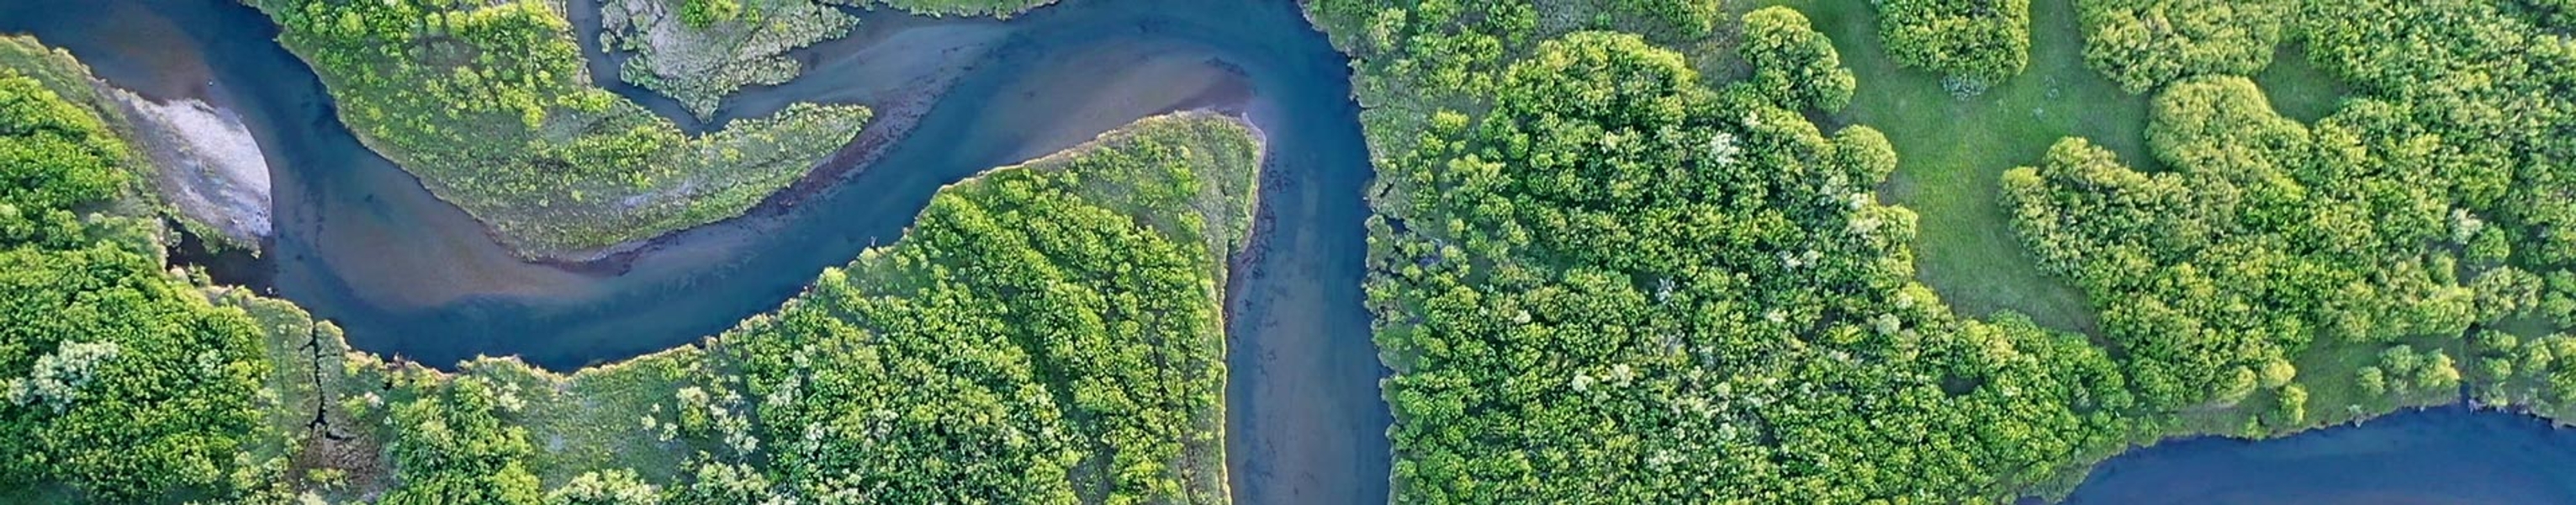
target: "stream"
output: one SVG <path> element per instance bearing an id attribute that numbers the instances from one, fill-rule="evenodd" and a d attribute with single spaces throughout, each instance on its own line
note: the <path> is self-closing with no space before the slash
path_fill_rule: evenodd
<path id="1" fill-rule="evenodd" d="M 939 187 L 983 170 L 1058 151 L 1138 118 L 1175 110 L 1213 108 L 1246 115 L 1268 136 L 1258 220 L 1263 247 L 1240 256 L 1228 289 L 1227 456 L 1232 492 L 1237 503 L 1374 503 L 1388 498 L 1390 416 L 1377 387 L 1388 372 L 1377 361 L 1360 289 L 1365 249 L 1362 190 L 1372 176 L 1350 93 L 1348 64 L 1288 1 L 1214 0 L 1072 0 L 1007 20 L 926 18 L 871 11 L 854 34 L 792 53 L 809 68 L 794 82 L 746 89 L 703 124 L 681 112 L 676 102 L 613 80 L 619 56 L 587 49 L 596 82 L 698 132 L 804 101 L 866 104 L 879 112 L 844 155 L 746 216 L 672 234 L 606 260 L 572 263 L 528 263 L 498 246 L 479 223 L 425 191 L 416 179 L 360 145 L 340 121 L 314 72 L 275 43 L 276 28 L 258 12 L 229 0 L 0 0 L 0 32 L 29 33 L 75 54 L 108 82 L 155 100 L 196 99 L 236 113 L 257 139 L 272 170 L 274 234 L 250 278 L 344 328 L 355 347 L 439 366 L 480 355 L 515 355 L 555 371 L 613 361 L 697 341 L 781 304 L 826 267 L 844 264 L 868 246 L 894 241 Z M 2068 503 L 2576 503 L 2576 433 L 2525 415 L 2453 406 L 2412 411 L 2262 442 L 2200 436 L 2127 452 L 2099 466 Z M 574 26 L 586 35 L 599 29 L 589 0 L 572 0 Z M 1819 25 L 1859 34 L 1864 20 L 1827 15 Z"/>
<path id="2" fill-rule="evenodd" d="M 240 115 L 272 166 L 274 230 L 263 262 L 272 291 L 345 328 L 353 347 L 440 366 L 479 355 L 516 355 L 550 369 L 567 370 L 691 343 L 780 305 L 826 267 L 845 264 L 867 246 L 893 242 L 939 187 L 984 170 L 1058 151 L 1139 118 L 1180 109 L 1215 108 L 1242 113 L 1268 136 L 1257 223 L 1262 247 L 1238 257 L 1228 303 L 1227 455 L 1233 497 L 1241 503 L 1366 503 L 1386 500 L 1391 419 L 1376 386 L 1387 373 L 1377 360 L 1360 291 L 1365 251 L 1362 190 L 1372 176 L 1350 93 L 1348 64 L 1288 1 L 1077 0 L 1002 20 L 921 18 L 872 11 L 852 36 L 799 51 L 807 74 L 784 85 L 750 88 L 729 101 L 718 119 L 757 116 L 798 101 L 860 103 L 879 110 L 858 143 L 884 143 L 863 167 L 841 157 L 748 216 L 670 234 L 639 250 L 581 264 L 527 263 L 494 243 L 479 223 L 428 193 L 412 176 L 360 145 L 341 122 L 314 72 L 274 42 L 278 29 L 259 12 L 230 0 L 0 0 L 0 31 L 33 34 L 49 45 L 68 49 L 111 84 L 156 100 L 198 99 Z M 676 103 L 621 85 L 610 86 L 698 132 L 707 127 L 678 114 Z M 576 26 L 596 31 L 595 15 L 583 14 Z M 593 69 L 615 67 L 594 53 Z"/>

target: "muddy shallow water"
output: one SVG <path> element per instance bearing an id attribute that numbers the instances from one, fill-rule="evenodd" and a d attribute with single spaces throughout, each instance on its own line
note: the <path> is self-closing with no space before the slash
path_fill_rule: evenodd
<path id="1" fill-rule="evenodd" d="M 1138 118 L 1176 109 L 1215 107 L 1244 113 L 1269 137 L 1260 213 L 1262 249 L 1242 256 L 1229 290 L 1228 458 L 1234 495 L 1246 503 L 1365 503 L 1387 497 L 1389 418 L 1376 386 L 1386 372 L 1377 362 L 1359 289 L 1364 251 L 1362 189 L 1371 175 L 1349 91 L 1348 65 L 1288 2 L 1176 0 L 1078 0 L 1002 21 L 917 18 L 870 12 L 857 33 L 795 54 L 810 66 L 805 76 L 783 85 L 751 89 L 727 103 L 716 121 L 763 114 L 797 101 L 863 103 L 879 110 L 861 144 L 784 194 L 794 205 L 768 205 L 743 218 L 679 232 L 611 261 L 564 265 L 525 262 L 495 244 L 476 221 L 428 194 L 414 178 L 356 143 L 310 69 L 273 42 L 277 29 L 256 11 L 226 0 L 0 1 L 0 31 L 29 32 L 80 57 L 111 83 L 157 100 L 196 99 L 240 115 L 272 167 L 274 231 L 267 253 L 275 292 L 342 326 L 358 348 L 438 365 L 477 355 L 516 355 L 556 370 L 609 361 L 692 342 L 777 306 L 827 266 L 843 264 L 869 245 L 893 241 L 938 187 L 980 171 L 1059 150 Z M 611 87 L 697 130 L 673 102 L 620 85 Z"/>

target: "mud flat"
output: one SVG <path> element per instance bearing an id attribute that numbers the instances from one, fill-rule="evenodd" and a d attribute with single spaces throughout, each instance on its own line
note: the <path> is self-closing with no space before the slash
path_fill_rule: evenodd
<path id="1" fill-rule="evenodd" d="M 171 204 L 184 215 L 211 228 L 238 244 L 255 244 L 272 233 L 269 167 L 254 137 L 236 115 L 191 98 L 158 103 L 121 89 L 109 92 L 134 122 L 136 133 L 159 170 L 158 183 Z"/>

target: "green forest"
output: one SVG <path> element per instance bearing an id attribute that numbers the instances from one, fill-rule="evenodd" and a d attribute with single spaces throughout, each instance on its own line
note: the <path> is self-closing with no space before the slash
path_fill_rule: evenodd
<path id="1" fill-rule="evenodd" d="M 1355 62 L 1355 85 L 1378 170 L 1368 292 L 1384 360 L 1390 365 L 1398 502 L 1673 502 L 1820 503 L 1988 501 L 2065 492 L 2098 459 L 2159 438 L 2209 433 L 2263 438 L 2447 400 L 2465 383 L 2484 401 L 2556 415 L 2576 396 L 2565 337 L 2518 337 L 2500 327 L 2567 327 L 2571 281 L 2562 248 L 2576 117 L 2576 49 L 2553 5 L 2512 2 L 2224 2 L 2075 0 L 2078 39 L 2037 42 L 2078 45 L 2091 76 L 2048 75 L 2046 83 L 2099 78 L 2145 100 L 2145 159 L 2126 160 L 2094 139 L 2067 137 L 1998 178 L 2004 219 L 2038 270 L 2072 283 L 2098 314 L 2098 327 L 2041 328 L 2013 310 L 1963 318 L 1915 276 L 1915 242 L 1964 230 L 1918 229 L 1916 215 L 1873 194 L 1903 159 L 1883 133 L 1840 112 L 1874 84 L 1841 67 L 1845 55 L 1795 9 L 1730 4 L 1741 20 L 1701 35 L 1625 2 L 1408 2 L 1324 0 L 1308 8 Z M 2034 40 L 2026 2 L 1871 2 L 1884 57 L 1968 102 L 1995 86 L 2021 83 Z M 2314 122 L 2282 117 L 2256 81 L 2278 53 L 2299 57 L 2355 91 Z M 1855 18 L 1847 7 L 1821 6 L 1838 23 Z"/>
<path id="2" fill-rule="evenodd" d="M 2115 363 L 2081 336 L 2043 329 L 2020 317 L 1955 318 L 1932 290 L 1912 280 L 1913 213 L 1879 203 L 1869 194 L 1898 161 L 1882 132 L 1863 125 L 1824 130 L 1802 115 L 1848 102 L 1853 78 L 1800 12 L 1775 6 L 1746 13 L 1736 57 L 1752 67 L 1744 80 L 1706 80 L 1682 54 L 1635 35 L 1585 30 L 1543 37 L 1495 70 L 1498 93 L 1477 118 L 1442 101 L 1393 93 L 1367 116 L 1389 197 L 1377 199 L 1369 302 L 1380 315 L 1379 346 L 1397 375 L 1385 390 L 1394 413 L 1398 502 L 1695 502 L 1822 503 L 2004 499 L 2122 448 L 2134 399 Z M 1408 18 L 1420 38 L 1471 32 L 1511 40 L 1507 2 L 1478 15 Z M 1414 46 L 1356 49 L 1364 74 L 1399 83 L 1440 77 L 1393 68 Z M 1316 4 L 1323 20 L 1372 8 L 1352 2 Z M 1420 127 L 1384 124 L 1384 118 L 1420 114 L 1432 118 Z"/>
<path id="3" fill-rule="evenodd" d="M 285 431 L 269 423 L 262 388 L 272 369 L 260 329 L 245 313 L 213 305 L 187 281 L 165 274 L 160 220 L 146 203 L 147 176 L 105 104 L 88 84 L 88 70 L 63 53 L 47 51 L 28 38 L 0 37 L 0 396 L 0 491 L 0 501 L 63 501 L 78 499 L 112 503 L 184 499 L 236 501 L 283 489 L 261 476 L 286 464 Z"/>
<path id="4" fill-rule="evenodd" d="M 387 502 L 420 503 L 631 503 L 721 504 L 793 501 L 823 502 L 1204 503 L 1224 501 L 1221 393 L 1225 375 L 1219 303 L 1224 261 L 1248 239 L 1256 144 L 1238 121 L 1209 114 L 1150 118 L 1074 151 L 985 174 L 940 192 L 903 239 L 824 273 L 785 307 L 695 345 L 559 377 L 506 358 L 468 362 L 455 374 L 350 352 L 340 368 L 322 366 L 325 417 L 363 431 L 346 443 L 358 457 L 302 467 L 299 477 L 334 498 L 383 492 Z"/>
<path id="5" fill-rule="evenodd" d="M 2062 498 L 2104 458 L 2162 440 L 2196 435 L 2270 438 L 2461 398 L 2562 420 L 2575 415 L 2576 296 L 2576 7 L 2560 0 L 1884 0 L 1869 2 L 1666 0 L 1311 0 L 1303 8 L 1349 61 L 1375 179 L 1368 194 L 1365 301 L 1385 379 L 1395 503 L 1960 503 Z M 941 188 L 900 239 L 823 272 L 785 305 L 688 346 L 560 374 L 505 357 L 422 364 L 351 348 L 341 330 L 287 302 L 220 285 L 169 255 L 178 238 L 128 124 L 80 62 L 25 37 L 0 42 L 0 502 L 522 504 L 942 503 L 1225 503 L 1226 290 L 1233 255 L 1252 249 L 1261 136 L 1242 119 L 1202 111 L 1147 118 L 1072 149 Z M 531 256 L 573 254 L 735 216 L 839 149 L 870 116 L 859 106 L 804 104 L 698 136 L 593 83 L 560 2 L 250 0 L 283 28 L 282 44 L 313 66 L 361 139 Z M 640 52 L 621 77 L 708 113 L 737 88 L 792 78 L 787 49 L 845 35 L 857 21 L 845 8 L 1007 18 L 1047 1 L 630 0 L 621 7 L 678 16 L 611 22 L 610 49 Z M 1958 263 L 1943 242 L 2001 233 L 2014 254 L 1975 261 L 2060 287 L 2082 315 L 2039 304 L 1971 307 L 1926 265 Z M 2020 143 L 2011 162 L 1910 149 L 1943 137 L 1928 128 L 1975 129 L 1981 141 Z M 1920 196 L 1913 171 L 1974 175 L 1981 192 Z M 2032 125 L 1958 124 L 1945 111 L 2029 107 Z M 682 30 L 720 50 L 682 57 L 643 42 L 655 30 Z M 2058 131 L 2050 106 L 2132 124 Z M 1939 100 L 1893 120 L 1862 109 L 1926 97 Z M 1936 220 L 1917 203 L 1993 213 Z M 2135 102 L 2083 103 L 2097 89 Z"/>

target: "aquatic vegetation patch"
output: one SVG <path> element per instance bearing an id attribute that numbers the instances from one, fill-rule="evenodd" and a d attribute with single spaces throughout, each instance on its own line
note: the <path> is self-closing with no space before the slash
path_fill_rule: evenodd
<path id="1" fill-rule="evenodd" d="M 735 216 L 800 177 L 850 139 L 870 116 L 858 106 L 797 104 L 768 117 L 735 121 L 725 130 L 693 137 L 637 104 L 590 85 L 578 46 L 558 4 L 536 0 L 466 4 L 430 1 L 356 2 L 258 0 L 250 2 L 283 26 L 282 44 L 312 65 L 338 103 L 339 116 L 370 147 L 419 177 L 427 188 L 490 226 L 504 243 L 528 256 L 580 258 L 619 244 Z"/>
<path id="2" fill-rule="evenodd" d="M 752 0 L 746 3 L 729 0 L 603 0 L 600 5 L 602 28 L 600 43 L 611 49 L 634 52 L 620 67 L 620 79 L 675 98 L 702 120 L 710 118 L 723 99 L 744 86 L 782 84 L 801 72 L 801 63 L 786 56 L 787 51 L 846 35 L 860 20 L 823 3 L 804 0 Z M 709 12 L 708 4 L 729 5 L 718 14 L 692 14 Z"/>

